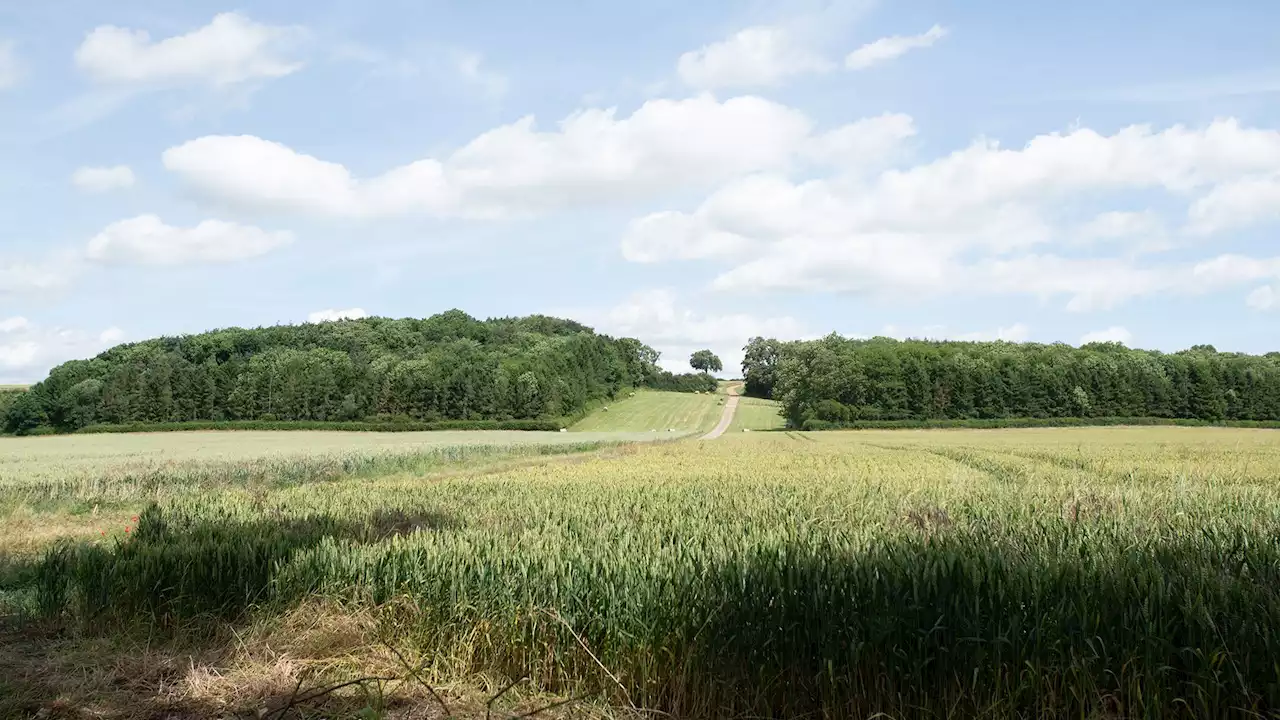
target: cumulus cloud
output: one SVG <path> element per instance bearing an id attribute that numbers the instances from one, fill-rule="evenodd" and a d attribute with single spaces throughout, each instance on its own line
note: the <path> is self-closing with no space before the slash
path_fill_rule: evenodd
<path id="1" fill-rule="evenodd" d="M 191 228 L 170 226 L 154 215 L 143 215 L 113 223 L 91 239 L 86 247 L 86 256 L 94 262 L 167 266 L 196 263 L 227 263 L 259 256 L 293 242 L 293 234 L 283 231 L 271 232 L 252 226 L 217 220 L 206 220 Z"/>
<path id="2" fill-rule="evenodd" d="M 676 372 L 687 372 L 691 370 L 687 362 L 690 354 L 697 349 L 710 348 L 722 359 L 727 374 L 736 374 L 741 366 L 742 348 L 751 337 L 760 336 L 789 340 L 814 337 L 804 324 L 790 316 L 759 316 L 748 313 L 733 313 L 701 312 L 690 308 L 675 290 L 667 287 L 636 292 L 617 305 L 603 310 L 581 309 L 564 314 L 579 318 L 603 332 L 618 336 L 637 337 L 663 354 L 659 362 L 664 368 Z"/>
<path id="3" fill-rule="evenodd" d="M 145 31 L 106 25 L 98 27 L 89 32 L 75 53 L 75 64 L 93 79 L 101 84 L 155 86 L 195 84 L 223 87 L 251 81 L 282 77 L 294 73 L 302 67 L 302 63 L 290 57 L 301 31 L 295 28 L 270 26 L 258 23 L 238 13 L 223 13 L 215 16 L 209 24 L 190 32 L 156 41 Z"/>
<path id="4" fill-rule="evenodd" d="M 845 67 L 852 70 L 862 70 L 897 58 L 912 50 L 930 47 L 948 34 L 948 30 L 940 25 L 935 25 L 920 35 L 886 37 L 864 45 L 850 53 L 845 59 Z"/>
<path id="5" fill-rule="evenodd" d="M 115 326 L 96 333 L 60 327 L 47 327 L 30 321 L 24 317 L 0 318 L 0 383 L 31 383 L 44 376 L 50 368 L 68 360 L 90 357 L 124 340 L 124 332 Z"/>
<path id="6" fill-rule="evenodd" d="M 903 141 L 915 136 L 917 132 L 913 120 L 909 115 L 898 113 L 887 113 L 851 122 L 814 137 L 802 150 L 812 161 L 836 167 L 846 174 L 853 172 L 881 169 L 881 164 L 894 159 L 899 155 Z"/>
<path id="7" fill-rule="evenodd" d="M 886 337 L 902 339 L 953 340 L 972 342 L 1004 341 L 1009 342 L 1027 342 L 1030 338 L 1030 327 L 1023 323 L 1015 323 L 1009 326 L 1003 326 L 988 330 L 972 331 L 957 331 L 941 325 L 933 325 L 914 330 L 889 325 L 884 327 L 880 334 Z"/>
<path id="8" fill-rule="evenodd" d="M 369 315 L 363 308 L 358 308 L 340 309 L 327 309 L 313 312 L 308 315 L 308 322 L 313 323 L 329 322 L 350 319 L 359 319 L 368 317 Z"/>
<path id="9" fill-rule="evenodd" d="M 1249 308 L 1260 311 L 1268 311 L 1280 306 L 1280 293 L 1275 285 L 1266 285 L 1257 288 L 1250 292 L 1246 299 L 1246 304 Z"/>
<path id="10" fill-rule="evenodd" d="M 83 191 L 94 193 L 106 192 L 111 190 L 132 187 L 135 183 L 135 176 L 131 168 L 127 164 L 109 167 L 81 167 L 74 172 L 71 178 L 72 184 Z"/>
<path id="11" fill-rule="evenodd" d="M 15 43 L 11 40 L 0 39 L 0 90 L 8 89 L 17 85 L 22 76 L 22 68 L 17 56 Z"/>
<path id="12" fill-rule="evenodd" d="M 26 329 L 31 325 L 25 317 L 16 316 L 0 320 L 0 333 L 11 333 Z"/>
<path id="13" fill-rule="evenodd" d="M 1107 211 L 1074 228 L 1063 222 L 1061 207 L 1135 191 L 1162 191 L 1177 202 L 1207 196 L 1244 178 L 1280 170 L 1280 132 L 1245 128 L 1234 120 L 1220 120 L 1200 129 L 1133 126 L 1107 136 L 1085 128 L 1035 137 L 1022 148 L 1006 149 L 987 139 L 930 162 L 868 175 L 851 162 L 833 163 L 834 175 L 797 181 L 784 172 L 768 171 L 728 181 L 692 211 L 664 211 L 637 218 L 622 236 L 623 257 L 639 262 L 700 259 L 728 264 L 712 283 L 716 289 L 848 292 L 920 297 L 954 294 L 1025 294 L 1047 299 L 1066 296 L 1068 309 L 1079 311 L 1109 308 L 1133 298 L 1158 293 L 1205 293 L 1277 275 L 1275 259 L 1225 255 L 1196 262 L 1143 264 L 1130 251 L 1121 257 L 1074 257 L 1062 252 L 1064 241 L 1125 239 L 1124 250 L 1160 248 L 1166 228 L 1160 216 L 1150 211 Z M 904 138 L 911 124 L 900 121 Z"/>
<path id="14" fill-rule="evenodd" d="M 1164 223 L 1158 214 L 1150 210 L 1138 212 L 1128 211 L 1110 211 L 1099 214 L 1081 226 L 1079 230 L 1079 236 L 1086 241 L 1097 241 L 1132 240 L 1150 242 L 1158 240 L 1165 235 Z"/>
<path id="15" fill-rule="evenodd" d="M 1247 177 L 1220 185 L 1191 205 L 1188 212 L 1189 228 L 1193 233 L 1208 234 L 1247 226 L 1262 220 L 1280 219 L 1280 172 L 1271 174 Z"/>
<path id="16" fill-rule="evenodd" d="M 833 69 L 832 63 L 813 52 L 812 46 L 796 29 L 782 26 L 756 26 L 740 30 L 728 38 L 685 53 L 677 61 L 677 74 L 684 83 L 697 89 L 773 86 L 794 75 L 823 72 Z"/>
<path id="17" fill-rule="evenodd" d="M 169 149 L 163 155 L 164 165 L 197 192 L 222 201 L 259 209 L 284 209 L 331 215 L 363 217 L 415 213 L 450 216 L 488 216 L 526 212 L 586 202 L 607 203 L 622 202 L 682 187 L 700 187 L 756 170 L 787 167 L 812 138 L 810 121 L 797 110 L 753 96 L 719 101 L 707 94 L 683 100 L 650 100 L 628 117 L 619 117 L 614 109 L 579 111 L 567 117 L 553 131 L 539 130 L 531 116 L 484 133 L 446 157 L 423 159 L 366 179 L 356 178 L 347 168 L 254 136 L 206 136 Z"/>
<path id="18" fill-rule="evenodd" d="M 1080 338 L 1079 344 L 1083 345 L 1097 342 L 1101 343 L 1108 342 L 1115 342 L 1130 345 L 1132 341 L 1132 333 L 1124 327 L 1120 326 L 1112 326 L 1105 329 L 1087 333 Z"/>
<path id="19" fill-rule="evenodd" d="M 44 260 L 37 261 L 0 258 L 0 296 L 34 294 L 59 290 L 67 286 L 79 270 L 75 257 L 65 257 L 61 254 L 56 254 Z"/>

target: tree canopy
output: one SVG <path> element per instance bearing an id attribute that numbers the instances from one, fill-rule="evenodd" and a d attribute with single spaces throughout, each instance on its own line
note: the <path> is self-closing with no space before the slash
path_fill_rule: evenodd
<path id="1" fill-rule="evenodd" d="M 1118 343 L 1091 343 L 1079 348 L 1063 344 L 991 342 L 901 341 L 889 338 L 847 339 L 834 334 L 815 341 L 793 343 L 754 337 L 746 346 L 743 367 L 746 394 L 777 399 L 789 423 L 796 427 L 833 425 L 860 420 L 1092 417 L 1144 417 L 1210 420 L 1280 420 L 1280 352 L 1261 356 L 1219 352 L 1206 344 L 1173 354 L 1133 349 Z"/>
<path id="2" fill-rule="evenodd" d="M 120 345 L 88 360 L 71 361 L 54 368 L 46 379 L 9 402 L 3 421 L 8 432 L 24 432 L 45 424 L 59 430 L 73 430 L 87 425 L 236 420 L 327 421 L 406 417 L 416 420 L 495 420 L 567 417 L 579 412 L 596 400 L 613 397 L 625 387 L 650 386 L 680 389 L 695 376 L 676 376 L 657 368 L 658 353 L 638 340 L 601 335 L 574 321 L 542 316 L 479 320 L 453 309 L 426 319 L 375 318 L 248 329 L 234 328 Z"/>
<path id="3" fill-rule="evenodd" d="M 697 350 L 691 355 L 689 363 L 692 368 L 707 373 L 718 372 L 722 370 L 723 366 L 720 358 L 713 353 L 710 349 Z"/>

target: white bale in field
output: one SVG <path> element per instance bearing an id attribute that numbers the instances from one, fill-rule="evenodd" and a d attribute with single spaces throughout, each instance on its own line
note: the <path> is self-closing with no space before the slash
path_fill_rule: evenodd
<path id="1" fill-rule="evenodd" d="M 562 433 L 568 432 L 566 428 L 562 428 L 558 431 Z"/>

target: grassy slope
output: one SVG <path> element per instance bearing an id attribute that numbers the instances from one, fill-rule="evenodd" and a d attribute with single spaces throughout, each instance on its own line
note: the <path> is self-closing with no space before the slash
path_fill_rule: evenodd
<path id="1" fill-rule="evenodd" d="M 744 428 L 755 431 L 782 428 L 784 424 L 783 418 L 778 414 L 779 404 L 774 401 L 757 398 L 743 397 L 739 401 L 733 422 L 729 428 L 729 432 L 741 432 Z"/>
<path id="2" fill-rule="evenodd" d="M 718 422 L 723 406 L 719 403 L 724 399 L 717 395 L 639 390 L 634 396 L 623 399 L 608 406 L 608 410 L 599 409 L 570 428 L 576 432 L 647 432 L 653 430 L 664 432 L 671 428 L 679 432 L 701 432 L 709 430 Z"/>

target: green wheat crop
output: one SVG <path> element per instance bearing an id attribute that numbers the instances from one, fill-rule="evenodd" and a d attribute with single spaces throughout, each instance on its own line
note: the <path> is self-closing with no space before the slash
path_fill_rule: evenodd
<path id="1" fill-rule="evenodd" d="M 388 475 L 369 473 L 325 484 L 285 482 L 257 492 L 231 485 L 219 493 L 183 496 L 151 506 L 129 538 L 57 548 L 38 572 L 38 602 L 45 612 L 85 621 L 130 620 L 165 628 L 186 622 L 286 609 L 316 594 L 380 610 L 389 629 L 433 658 L 436 677 L 530 674 L 534 684 L 557 693 L 604 688 L 611 700 L 685 716 L 813 716 L 1196 717 L 1268 712 L 1280 706 L 1280 438 L 1269 431 L 1177 428 L 1061 430 L 746 434 L 711 442 L 686 441 L 484 474 L 457 474 L 426 481 L 411 468 Z"/>

